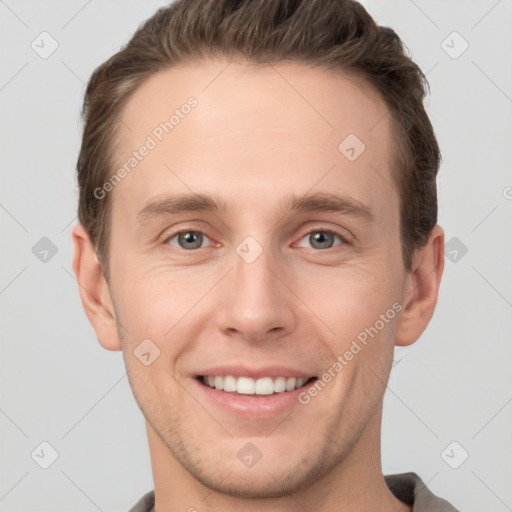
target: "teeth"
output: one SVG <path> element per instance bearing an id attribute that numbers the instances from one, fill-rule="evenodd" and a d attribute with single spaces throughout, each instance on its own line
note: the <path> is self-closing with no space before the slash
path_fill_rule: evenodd
<path id="1" fill-rule="evenodd" d="M 296 382 L 296 378 L 291 377 L 293 378 L 288 378 L 286 381 L 286 390 L 289 391 L 295 389 Z"/>
<path id="2" fill-rule="evenodd" d="M 273 382 L 272 378 L 268 377 L 264 377 L 266 378 L 261 378 L 256 381 L 255 386 L 255 393 L 261 395 L 266 395 L 273 394 L 274 391 Z"/>
<path id="3" fill-rule="evenodd" d="M 274 380 L 274 392 L 278 393 L 280 392 L 284 392 L 286 389 L 286 378 L 282 377 L 279 377 Z"/>
<path id="4" fill-rule="evenodd" d="M 237 391 L 237 383 L 236 379 L 232 376 L 228 376 L 224 378 L 223 390 L 227 392 L 233 392 Z M 218 377 L 214 378 L 217 379 L 217 378 Z"/>
<path id="5" fill-rule="evenodd" d="M 223 377 L 219 376 L 215 376 L 214 381 L 215 388 L 219 390 L 223 390 L 224 388 L 224 381 Z"/>
<path id="6" fill-rule="evenodd" d="M 255 392 L 255 383 L 254 379 L 246 377 L 239 377 L 237 381 L 236 390 L 238 393 L 245 394 L 254 394 Z M 225 377 L 228 378 L 230 377 Z"/>
<path id="7" fill-rule="evenodd" d="M 296 386 L 294 387 L 298 388 L 302 387 L 307 381 L 307 379 L 305 378 L 297 378 L 296 381 Z"/>
<path id="8" fill-rule="evenodd" d="M 249 377 L 236 377 L 230 375 L 226 376 L 203 376 L 202 379 L 203 384 L 215 389 L 227 392 L 236 392 L 240 394 L 253 395 L 270 395 L 274 393 L 280 393 L 300 388 L 307 382 L 308 378 L 282 377 L 278 377 L 274 379 L 270 377 L 265 377 L 257 379 L 253 379 Z"/>

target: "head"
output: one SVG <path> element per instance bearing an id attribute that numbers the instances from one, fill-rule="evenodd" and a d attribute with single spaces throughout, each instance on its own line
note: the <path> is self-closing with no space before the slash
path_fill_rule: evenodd
<path id="1" fill-rule="evenodd" d="M 147 421 L 150 441 L 202 484 L 239 496 L 276 496 L 315 482 L 361 450 L 377 449 L 382 401 L 395 346 L 416 342 L 433 315 L 443 268 L 443 231 L 437 224 L 436 176 L 440 161 L 439 147 L 423 104 L 427 81 L 392 29 L 378 26 L 359 3 L 347 0 L 266 1 L 189 0 L 176 2 L 144 22 L 124 48 L 95 70 L 88 84 L 84 104 L 84 132 L 78 163 L 80 225 L 75 228 L 75 268 L 84 307 L 102 346 L 111 350 L 122 350 L 134 395 Z M 238 369 L 237 375 L 301 376 L 309 381 L 294 395 L 294 403 L 270 411 L 237 412 L 201 381 L 203 376 L 226 375 Z M 242 464 L 241 448 L 262 455 L 256 467 Z"/>

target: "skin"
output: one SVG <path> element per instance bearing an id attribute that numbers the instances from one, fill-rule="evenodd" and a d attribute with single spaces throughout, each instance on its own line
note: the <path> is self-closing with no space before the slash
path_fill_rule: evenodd
<path id="1" fill-rule="evenodd" d="M 415 253 L 412 272 L 404 271 L 399 234 L 399 201 L 392 175 L 393 139 L 387 108 L 377 94 L 354 79 L 293 63 L 257 67 L 247 63 L 209 60 L 198 65 L 181 66 L 151 76 L 129 99 L 122 116 L 120 162 L 124 161 L 168 115 L 194 95 L 199 104 L 112 192 L 112 225 L 110 245 L 110 280 L 105 280 L 86 230 L 78 224 L 73 231 L 75 268 L 83 306 L 101 345 L 108 350 L 122 350 L 132 391 L 146 419 L 158 512 L 173 510 L 290 512 L 298 510 L 407 511 L 411 508 L 395 498 L 386 487 L 381 470 L 380 441 L 383 396 L 392 364 L 394 345 L 410 345 L 418 339 L 433 315 L 443 268 L 444 232 L 436 225 L 425 247 Z M 396 301 L 404 307 L 306 406 L 298 403 L 285 415 L 247 420 L 204 400 L 192 375 L 200 368 L 228 363 L 254 366 L 279 365 L 302 369 L 309 374 L 319 376 L 344 354 L 361 331 L 375 323 Z M 288 212 L 284 200 L 288 195 L 316 192 L 350 196 L 370 207 L 374 221 L 338 212 Z M 226 211 L 169 213 L 140 220 L 137 215 L 151 200 L 190 192 L 207 193 L 226 202 Z M 365 143 L 366 150 L 352 163 L 337 148 L 351 132 Z M 236 247 L 250 234 L 264 250 L 250 265 L 236 253 Z M 160 349 L 160 356 L 146 367 L 132 353 L 148 337 Z M 176 232 L 189 230 L 205 233 L 202 249 L 180 249 Z M 235 455 L 249 441 L 262 453 L 262 458 L 249 469 Z M 336 229 L 347 241 L 335 236 L 329 249 L 319 248 L 308 234 Z"/>

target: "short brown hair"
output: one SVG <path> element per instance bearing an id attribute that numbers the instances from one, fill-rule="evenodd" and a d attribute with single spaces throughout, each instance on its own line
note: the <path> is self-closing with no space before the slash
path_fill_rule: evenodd
<path id="1" fill-rule="evenodd" d="M 395 143 L 393 177 L 400 199 L 400 231 L 403 260 L 406 270 L 411 271 L 413 252 L 424 245 L 437 221 L 437 200 L 436 177 L 441 160 L 440 150 L 431 124 L 423 105 L 428 83 L 420 68 L 410 59 L 399 37 L 392 29 L 377 25 L 362 5 L 352 0 L 179 0 L 159 10 L 141 25 L 127 44 L 94 71 L 87 85 L 83 107 L 84 132 L 77 164 L 79 192 L 78 218 L 90 236 L 107 279 L 111 200 L 108 195 L 100 200 L 93 192 L 103 185 L 114 171 L 117 129 L 123 108 L 133 93 L 149 76 L 184 62 L 200 62 L 203 58 L 220 57 L 228 60 L 239 59 L 258 64 L 292 61 L 353 75 L 378 92 L 389 110 Z"/>

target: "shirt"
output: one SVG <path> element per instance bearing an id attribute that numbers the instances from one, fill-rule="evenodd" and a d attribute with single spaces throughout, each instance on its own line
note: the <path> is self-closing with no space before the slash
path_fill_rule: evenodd
<path id="1" fill-rule="evenodd" d="M 389 489 L 397 499 L 412 506 L 412 512 L 459 512 L 452 505 L 445 500 L 434 495 L 426 486 L 416 473 L 410 472 L 401 474 L 385 475 L 385 481 Z M 146 494 L 131 508 L 129 512 L 154 512 L 154 504 L 155 500 L 154 491 L 151 491 Z"/>

